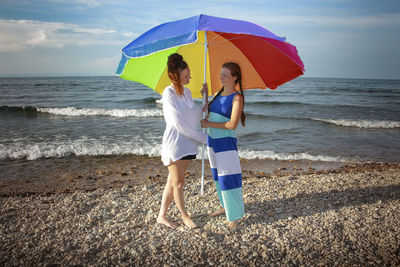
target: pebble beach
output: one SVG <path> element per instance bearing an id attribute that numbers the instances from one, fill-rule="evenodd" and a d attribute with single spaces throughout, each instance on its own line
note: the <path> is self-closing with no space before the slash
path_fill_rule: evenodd
<path id="1" fill-rule="evenodd" d="M 147 171 L 141 170 L 134 163 L 121 160 L 119 164 L 113 162 L 114 169 L 107 165 L 104 159 L 86 170 L 78 169 L 69 163 L 74 170 L 65 169 L 63 173 L 58 173 L 54 179 L 30 180 L 0 180 L 0 266 L 58 265 L 135 266 L 210 266 L 214 265 L 239 266 L 400 266 L 400 164 L 388 163 L 345 164 L 331 168 L 305 167 L 295 161 L 285 165 L 281 161 L 273 165 L 255 161 L 242 161 L 243 175 L 243 190 L 246 214 L 235 230 L 228 230 L 224 216 L 210 217 L 210 213 L 220 208 L 211 176 L 206 175 L 204 196 L 200 194 L 199 160 L 193 161 L 186 174 L 185 193 L 186 208 L 199 227 L 195 229 L 189 229 L 182 224 L 176 206 L 172 203 L 168 217 L 179 226 L 174 230 L 155 223 L 166 178 L 166 169 L 159 165 L 159 159 L 149 159 L 146 163 Z"/>

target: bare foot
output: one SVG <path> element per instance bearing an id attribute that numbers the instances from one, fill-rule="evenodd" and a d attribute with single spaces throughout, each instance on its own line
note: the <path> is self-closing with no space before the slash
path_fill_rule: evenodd
<path id="1" fill-rule="evenodd" d="M 190 228 L 192 229 L 197 228 L 197 226 L 189 216 L 182 216 L 182 219 L 185 225 Z"/>
<path id="2" fill-rule="evenodd" d="M 160 224 L 164 225 L 173 229 L 176 229 L 176 225 L 175 224 L 168 221 L 165 217 L 160 217 L 160 215 L 157 219 L 157 223 Z"/>
<path id="3" fill-rule="evenodd" d="M 238 225 L 239 223 L 237 219 L 236 221 L 232 221 L 227 223 L 227 227 L 230 229 L 235 229 Z"/>
<path id="4" fill-rule="evenodd" d="M 223 208 L 219 210 L 209 215 L 212 217 L 213 217 L 225 214 L 225 210 Z"/>

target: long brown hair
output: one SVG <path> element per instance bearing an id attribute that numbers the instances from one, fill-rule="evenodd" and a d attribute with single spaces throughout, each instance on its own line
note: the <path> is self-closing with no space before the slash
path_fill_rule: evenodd
<path id="1" fill-rule="evenodd" d="M 230 70 L 232 76 L 237 77 L 235 81 L 235 85 L 238 84 L 239 84 L 240 90 L 240 94 L 242 95 L 243 99 L 243 107 L 241 117 L 241 122 L 244 127 L 246 118 L 244 111 L 244 96 L 242 84 L 242 78 L 240 66 L 236 63 L 232 62 L 228 62 L 224 64 L 223 64 L 222 68 L 226 68 Z M 213 101 L 221 94 L 224 89 L 224 87 L 220 89 L 220 90 L 213 98 L 210 102 L 209 105 L 210 106 Z"/>
<path id="2" fill-rule="evenodd" d="M 172 83 L 178 94 L 179 95 L 183 95 L 183 88 L 182 84 L 180 80 L 180 73 L 189 66 L 188 65 L 185 61 L 184 61 L 182 56 L 178 53 L 174 53 L 169 56 L 167 65 L 168 67 L 168 76 Z"/>

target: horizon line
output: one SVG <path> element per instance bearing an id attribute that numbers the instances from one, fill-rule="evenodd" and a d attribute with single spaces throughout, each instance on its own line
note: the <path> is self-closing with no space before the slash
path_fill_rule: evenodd
<path id="1" fill-rule="evenodd" d="M 119 76 L 115 74 L 108 74 L 110 75 L 102 74 L 97 74 L 99 75 L 91 74 L 80 74 L 82 75 L 74 74 L 0 74 L 0 78 L 32 78 L 39 77 L 46 78 L 67 77 L 108 77 Z M 296 77 L 294 80 L 298 78 L 304 78 L 325 79 L 348 79 L 369 80 L 400 80 L 400 76 L 399 78 L 374 78 L 352 77 L 336 77 L 330 76 L 332 77 L 316 76 L 307 76 L 301 75 L 303 76 Z"/>

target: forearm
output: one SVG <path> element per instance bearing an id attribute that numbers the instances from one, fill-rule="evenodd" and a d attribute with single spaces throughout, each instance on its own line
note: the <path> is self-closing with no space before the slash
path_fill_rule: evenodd
<path id="1" fill-rule="evenodd" d="M 213 122 L 207 121 L 206 126 L 206 127 L 211 128 L 227 129 L 231 130 L 235 130 L 237 127 L 237 123 L 232 122 L 234 121 L 220 122 Z"/>

